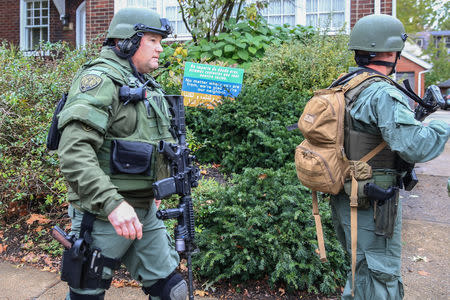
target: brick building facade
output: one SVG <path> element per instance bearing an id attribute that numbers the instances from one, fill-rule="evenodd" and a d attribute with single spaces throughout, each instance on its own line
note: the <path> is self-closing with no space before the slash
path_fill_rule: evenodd
<path id="1" fill-rule="evenodd" d="M 22 41 L 26 38 L 22 28 L 25 26 L 25 4 L 31 2 L 49 2 L 49 34 L 47 40 L 51 42 L 55 42 L 61 40 L 69 42 L 73 46 L 77 45 L 77 30 L 81 27 L 84 31 L 84 37 L 87 42 L 98 37 L 101 40 L 115 11 L 115 7 L 125 7 L 129 0 L 2 0 L 0 3 L 0 21 L 2 25 L 0 28 L 0 40 L 4 39 L 14 44 L 19 45 L 25 50 L 27 42 Z M 395 6 L 396 0 L 353 0 L 349 1 L 339 0 L 342 2 L 341 6 L 345 6 L 345 18 L 348 32 L 352 28 L 358 19 L 366 15 L 376 13 L 381 13 L 395 15 Z M 307 5 L 305 0 L 295 0 L 297 10 L 297 14 L 304 14 L 307 9 Z M 85 13 L 83 28 L 78 25 L 77 9 L 83 5 L 85 6 L 84 15 Z M 296 23 L 306 22 L 304 16 L 295 16 Z M 60 19 L 63 14 L 68 24 L 64 24 Z M 131 3 L 143 3 L 146 1 L 135 0 Z M 164 1 L 160 1 L 159 6 L 165 6 Z M 63 12 L 61 11 L 60 7 L 64 7 Z"/>
<path id="2" fill-rule="evenodd" d="M 117 7 L 126 7 L 129 0 L 1 0 L 0 7 L 0 40 L 6 40 L 11 43 L 19 46 L 24 50 L 32 50 L 36 45 L 36 40 L 40 36 L 43 40 L 52 42 L 63 41 L 70 43 L 74 48 L 92 40 L 103 41 L 105 33 Z M 396 15 L 396 0 L 340 0 L 340 8 L 345 7 L 344 12 L 348 33 L 357 20 L 366 15 L 380 13 L 392 15 Z M 417 64 L 417 60 L 405 58 L 399 61 L 397 70 L 407 75 L 414 74 L 414 85 L 417 89 L 419 82 L 419 72 L 425 71 L 424 64 Z M 320 13 L 317 2 L 315 6 L 308 7 L 306 0 L 295 0 L 296 6 L 295 23 L 307 23 L 307 16 L 311 11 L 311 7 Z M 34 17 L 35 26 L 28 26 L 30 14 Z M 163 12 L 166 1 L 158 0 L 160 3 L 158 8 Z M 142 0 L 133 0 L 134 3 L 146 2 Z M 332 4 L 337 0 L 330 0 L 329 9 Z M 42 28 L 42 23 L 46 23 L 47 28 Z M 41 3 L 37 9 L 35 3 Z M 162 15 L 172 21 L 168 15 Z"/>

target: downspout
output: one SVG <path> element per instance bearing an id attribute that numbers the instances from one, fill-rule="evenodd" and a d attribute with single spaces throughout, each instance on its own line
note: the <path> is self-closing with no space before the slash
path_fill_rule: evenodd
<path id="1" fill-rule="evenodd" d="M 380 14 L 381 12 L 381 5 L 380 0 L 375 0 L 374 3 L 374 14 Z"/>
<path id="2" fill-rule="evenodd" d="M 397 5 L 396 0 L 392 0 L 392 16 L 396 17 L 396 7 Z"/>

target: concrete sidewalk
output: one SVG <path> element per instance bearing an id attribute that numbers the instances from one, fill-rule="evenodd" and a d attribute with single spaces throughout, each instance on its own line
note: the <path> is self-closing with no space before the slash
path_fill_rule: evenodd
<path id="1" fill-rule="evenodd" d="M 59 274 L 42 271 L 36 268 L 11 264 L 7 262 L 0 262 L 0 300 L 32 300 L 36 299 L 43 300 L 63 300 L 68 290 L 67 284 L 59 280 Z M 116 288 L 112 286 L 106 293 L 105 299 L 149 300 L 145 295 L 140 288 L 133 287 Z"/>

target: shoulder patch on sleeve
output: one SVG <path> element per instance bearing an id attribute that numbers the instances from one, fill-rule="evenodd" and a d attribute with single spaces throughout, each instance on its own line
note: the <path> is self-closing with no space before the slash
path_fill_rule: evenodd
<path id="1" fill-rule="evenodd" d="M 82 78 L 80 79 L 80 83 L 79 87 L 81 92 L 85 92 L 95 88 L 96 87 L 102 82 L 102 78 L 100 76 L 93 74 L 89 74 L 82 76 Z"/>

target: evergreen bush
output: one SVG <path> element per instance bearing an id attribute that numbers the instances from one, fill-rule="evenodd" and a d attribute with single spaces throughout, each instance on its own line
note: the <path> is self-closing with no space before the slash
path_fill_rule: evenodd
<path id="1" fill-rule="evenodd" d="M 311 211 L 311 198 L 308 190 L 301 185 L 296 176 L 294 164 L 290 163 L 278 170 L 258 168 L 246 169 L 242 174 L 233 176 L 232 184 L 226 187 L 217 186 L 209 190 L 203 189 L 194 194 L 197 210 L 197 230 L 196 241 L 201 250 L 193 259 L 196 274 L 214 281 L 226 279 L 239 283 L 249 280 L 267 278 L 272 288 L 276 284 L 283 284 L 290 290 L 305 290 L 330 294 L 334 293 L 338 287 L 342 285 L 346 277 L 345 254 L 334 236 L 328 203 L 321 201 L 320 208 L 324 230 L 325 242 L 329 262 L 321 263 L 315 251 L 317 245 L 314 221 Z"/>
<path id="2" fill-rule="evenodd" d="M 212 111 L 202 108 L 189 108 L 187 114 L 187 121 L 198 141 L 203 141 L 203 145 L 195 153 L 199 161 L 206 161 L 219 162 L 226 171 L 240 173 L 245 167 L 253 167 L 276 168 L 283 166 L 287 161 L 293 161 L 294 148 L 302 139 L 299 131 L 287 131 L 286 126 L 296 123 L 302 111 L 307 98 L 296 92 L 283 90 L 279 84 L 261 90 L 256 84 L 245 87 L 238 98 L 234 101 L 226 100 Z"/>

